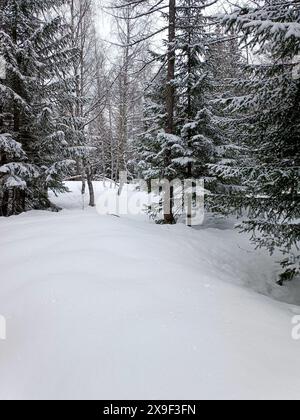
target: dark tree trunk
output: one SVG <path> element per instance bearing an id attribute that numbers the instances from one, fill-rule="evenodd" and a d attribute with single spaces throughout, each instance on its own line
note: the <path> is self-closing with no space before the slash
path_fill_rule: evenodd
<path id="1" fill-rule="evenodd" d="M 8 207 L 9 195 L 8 191 L 4 191 L 2 196 L 1 205 L 1 216 L 3 216 L 5 217 L 9 216 L 8 211 Z"/>
<path id="2" fill-rule="evenodd" d="M 175 64 L 176 56 L 175 51 L 176 29 L 176 0 L 169 0 L 169 14 L 168 55 L 168 72 L 167 76 L 166 99 L 167 120 L 166 133 L 169 134 L 174 134 L 174 118 L 175 96 L 175 88 L 174 84 L 175 72 Z M 175 221 L 173 213 L 173 198 L 174 200 L 173 188 L 166 187 L 165 190 L 165 201 L 164 220 L 166 224 L 173 224 Z M 170 148 L 167 152 L 165 160 L 165 166 L 170 167 L 172 156 Z M 171 181 L 170 177 L 168 181 Z"/>
<path id="3" fill-rule="evenodd" d="M 192 57 L 191 46 L 192 42 L 191 35 L 191 27 L 189 30 L 189 36 L 188 59 L 188 87 L 187 91 L 188 99 L 187 97 L 188 102 L 187 113 L 188 123 L 192 122 L 192 84 L 191 80 L 192 72 Z M 187 224 L 190 228 L 192 225 L 192 204 L 193 196 L 192 192 L 187 198 L 188 202 L 187 203 Z M 187 178 L 191 180 L 193 169 L 192 162 L 189 162 L 187 166 Z M 191 148 L 192 146 L 191 130 L 189 128 L 188 139 L 188 148 Z M 194 184 L 191 184 L 191 188 L 193 189 Z M 188 13 L 192 13 L 190 9 L 189 9 Z M 189 22 L 190 27 L 192 22 Z M 191 6 L 190 1 L 189 2 L 189 6 Z"/>
<path id="4" fill-rule="evenodd" d="M 93 184 L 92 179 L 92 172 L 90 168 L 88 168 L 87 173 L 87 182 L 89 191 L 89 195 L 90 199 L 89 204 L 90 207 L 95 207 L 95 196 Z"/>

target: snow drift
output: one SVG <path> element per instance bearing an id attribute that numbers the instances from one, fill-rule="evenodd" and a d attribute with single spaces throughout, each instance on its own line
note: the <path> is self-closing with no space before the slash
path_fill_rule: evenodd
<path id="1" fill-rule="evenodd" d="M 246 236 L 236 232 L 231 221 L 221 222 L 219 226 L 209 220 L 201 229 L 190 229 L 184 226 L 158 226 L 147 221 L 143 216 L 127 217 L 99 216 L 95 209 L 81 210 L 80 185 L 72 182 L 73 193 L 60 195 L 55 202 L 66 209 L 60 213 L 35 212 L 0 220 L 0 261 L 1 269 L 0 292 L 0 314 L 6 317 L 8 338 L 0 343 L 0 399 L 232 399 L 299 398 L 300 380 L 300 342 L 292 339 L 292 319 L 300 310 L 297 291 L 274 285 L 275 263 L 267 254 L 253 250 Z M 273 300 L 261 293 L 272 295 L 293 305 Z M 98 194 L 105 188 L 100 182 L 97 186 Z"/>

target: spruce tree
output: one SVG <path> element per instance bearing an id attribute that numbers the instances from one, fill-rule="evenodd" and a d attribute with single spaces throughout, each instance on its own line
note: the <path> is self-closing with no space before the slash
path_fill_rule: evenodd
<path id="1" fill-rule="evenodd" d="M 212 74 L 213 106 L 216 111 L 213 120 L 216 128 L 219 134 L 214 145 L 214 151 L 213 162 L 208 163 L 207 167 L 209 175 L 207 179 L 208 181 L 209 194 L 206 198 L 206 203 L 208 210 L 215 212 L 230 213 L 230 207 L 225 199 L 225 203 L 223 197 L 232 191 L 236 191 L 242 188 L 238 167 L 248 165 L 249 156 L 248 148 L 244 140 L 246 131 L 245 126 L 251 129 L 251 119 L 245 112 L 235 113 L 230 113 L 230 106 L 232 103 L 232 99 L 243 94 L 244 90 L 241 85 L 244 79 L 247 80 L 248 75 L 246 61 L 238 42 L 238 37 L 231 31 L 227 34 L 221 26 L 217 24 L 215 32 L 216 36 L 215 41 L 210 45 L 208 58 Z"/>
<path id="2" fill-rule="evenodd" d="M 55 114 L 58 98 L 55 94 L 57 90 L 57 71 L 67 65 L 72 55 L 69 45 L 69 39 L 66 27 L 54 11 L 54 7 L 59 7 L 65 2 L 61 0 L 35 1 L 31 0 L 2 0 L 0 15 L 0 53 L 6 64 L 6 77 L 0 81 L 1 98 L 0 105 L 1 160 L 0 173 L 0 201 L 1 214 L 6 216 L 24 211 L 30 208 L 43 208 L 51 206 L 46 193 L 49 187 L 62 189 L 61 174 L 70 164 L 65 151 L 66 143 L 63 131 L 58 128 L 58 120 Z"/>
<path id="3" fill-rule="evenodd" d="M 177 17 L 178 33 L 176 42 L 177 62 L 176 80 L 177 92 L 177 112 L 176 129 L 182 140 L 184 147 L 184 153 L 177 161 L 181 168 L 183 178 L 188 178 L 204 176 L 205 170 L 205 165 L 209 160 L 212 153 L 214 131 L 211 122 L 212 110 L 209 104 L 212 92 L 212 75 L 208 59 L 208 45 L 212 37 L 207 28 L 208 18 L 203 16 L 203 11 L 196 0 L 182 0 L 178 8 Z"/>
<path id="4" fill-rule="evenodd" d="M 174 103 L 173 130 L 172 135 L 164 129 L 168 121 L 168 110 L 164 102 L 164 86 L 170 83 L 161 75 L 156 81 L 146 98 L 145 121 L 146 132 L 142 139 L 139 149 L 141 160 L 140 166 L 144 167 L 144 175 L 146 179 L 155 178 L 179 179 L 204 178 L 208 181 L 210 177 L 208 165 L 213 163 L 217 145 L 223 141 L 222 133 L 217 124 L 218 111 L 214 103 L 215 96 L 212 63 L 210 59 L 210 45 L 214 42 L 216 35 L 209 27 L 210 18 L 204 15 L 205 5 L 200 6 L 196 0 L 182 0 L 177 2 L 176 15 L 176 41 L 174 45 L 176 61 L 174 78 L 171 82 L 174 88 Z"/>
<path id="5" fill-rule="evenodd" d="M 293 2 L 279 1 L 274 2 L 264 1 L 261 5 L 250 8 L 241 8 L 226 16 L 224 20 L 229 28 L 234 28 L 241 33 L 244 41 L 248 40 L 255 48 L 259 47 L 259 53 L 269 57 L 268 61 L 250 67 L 248 79 L 240 80 L 240 88 L 243 95 L 231 98 L 230 108 L 239 116 L 244 116 L 240 130 L 244 132 L 245 145 L 251 152 L 248 164 L 233 169 L 242 179 L 243 188 L 233 192 L 227 198 L 228 205 L 236 209 L 248 209 L 248 219 L 242 224 L 243 230 L 251 232 L 253 241 L 260 247 L 265 247 L 272 253 L 278 248 L 285 255 L 281 263 L 284 269 L 279 282 L 293 279 L 299 274 L 300 204 L 299 170 L 300 166 L 300 79 L 294 75 L 300 43 L 299 21 L 300 15 L 299 5 Z M 224 167 L 223 174 L 232 176 L 232 169 Z"/>

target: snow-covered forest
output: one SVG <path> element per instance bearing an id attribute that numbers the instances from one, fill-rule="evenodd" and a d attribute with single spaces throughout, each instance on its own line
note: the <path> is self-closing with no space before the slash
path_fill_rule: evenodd
<path id="1" fill-rule="evenodd" d="M 300 0 L 0 0 L 0 395 L 0 399 L 300 399 L 300 185 Z"/>

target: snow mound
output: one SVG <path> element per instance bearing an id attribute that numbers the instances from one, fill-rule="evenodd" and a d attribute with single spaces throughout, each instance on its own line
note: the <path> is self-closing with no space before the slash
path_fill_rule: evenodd
<path id="1" fill-rule="evenodd" d="M 209 219 L 200 230 L 190 229 L 184 226 L 158 226 L 148 222 L 144 216 L 126 217 L 100 216 L 95 209 L 82 209 L 79 183 L 69 184 L 73 192 L 59 196 L 54 202 L 66 209 L 60 213 L 35 212 L 0 220 L 1 273 L 0 290 L 0 312 L 7 320 L 7 341 L 0 341 L 0 399 L 252 399 L 298 399 L 300 386 L 300 342 L 292 339 L 292 318 L 300 312 L 300 307 L 276 301 L 255 292 L 252 287 L 264 293 L 274 273 L 273 262 L 267 255 L 253 250 L 245 237 L 234 230 L 230 221 L 215 223 Z M 112 186 L 95 185 L 98 193 Z M 273 285 L 270 294 L 278 289 Z"/>

